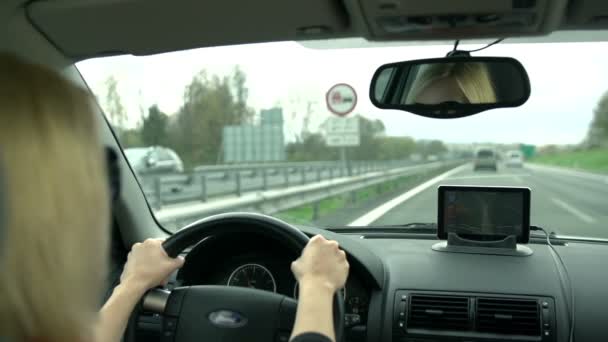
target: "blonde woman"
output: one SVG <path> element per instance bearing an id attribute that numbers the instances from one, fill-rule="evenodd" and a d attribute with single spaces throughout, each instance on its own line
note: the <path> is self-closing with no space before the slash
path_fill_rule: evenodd
<path id="1" fill-rule="evenodd" d="M 404 100 L 405 104 L 423 104 L 432 105 L 450 101 L 452 102 L 476 104 L 491 103 L 496 103 L 496 93 L 489 73 L 485 64 L 478 62 L 461 62 L 463 63 L 433 64 L 422 67 L 418 70 L 417 74 L 410 91 L 406 95 Z"/>
<path id="2" fill-rule="evenodd" d="M 133 245 L 121 276 L 121 281 L 100 311 L 98 306 L 108 266 L 110 201 L 108 174 L 104 151 L 96 134 L 94 113 L 89 95 L 51 71 L 39 66 L 23 62 L 12 56 L 0 54 L 0 163 L 2 176 L 4 211 L 0 244 L 0 339 L 7 338 L 12 342 L 120 342 L 132 309 L 147 290 L 160 284 L 184 262 L 182 258 L 173 259 L 167 256 L 160 241 L 151 239 Z M 301 285 L 301 298 L 294 330 L 294 341 L 333 340 L 334 333 L 331 321 L 331 299 L 336 290 L 344 286 L 348 270 L 346 259 L 336 242 L 317 237 L 312 239 L 292 268 Z"/>
<path id="3" fill-rule="evenodd" d="M 5 209 L 4 228 L 0 252 L 0 337 L 7 337 L 14 341 L 42 340 L 50 342 L 119 341 L 130 313 L 141 296 L 146 290 L 159 284 L 174 270 L 182 265 L 183 260 L 169 258 L 161 247 L 160 241 L 150 240 L 134 246 L 130 254 L 119 285 L 100 312 L 98 302 L 105 282 L 109 245 L 109 208 L 110 202 L 104 151 L 97 136 L 90 98 L 85 91 L 74 86 L 53 72 L 41 67 L 23 62 L 12 56 L 0 55 L 0 158 L 2 159 Z"/>

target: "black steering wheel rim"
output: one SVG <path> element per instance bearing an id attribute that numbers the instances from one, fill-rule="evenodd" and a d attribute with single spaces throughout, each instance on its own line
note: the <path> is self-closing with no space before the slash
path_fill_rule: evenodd
<path id="1" fill-rule="evenodd" d="M 286 244 L 286 246 L 299 252 L 305 247 L 309 240 L 308 236 L 295 227 L 281 220 L 263 214 L 235 212 L 216 215 L 205 218 L 189 225 L 179 231 L 164 241 L 163 246 L 169 256 L 176 257 L 189 247 L 194 245 L 206 238 L 217 234 L 253 232 L 271 237 Z M 193 298 L 204 296 L 206 291 L 208 301 L 214 301 L 220 297 L 224 297 L 224 301 L 228 307 L 241 305 L 233 299 L 239 297 L 245 302 L 254 297 L 259 299 L 257 304 L 252 301 L 252 305 L 258 305 L 262 307 L 268 302 L 280 303 L 280 312 L 284 315 L 295 315 L 295 301 L 289 297 L 272 293 L 254 293 L 245 291 L 262 291 L 235 287 L 201 286 L 175 289 L 173 293 L 156 290 L 149 292 L 142 302 L 145 308 L 147 301 L 151 303 L 163 302 L 153 297 L 165 298 L 161 313 L 166 314 L 168 309 L 175 316 L 175 297 L 182 302 L 184 297 Z M 342 296 L 337 293 L 334 297 L 334 324 L 336 341 L 341 341 L 344 328 L 344 304 Z M 281 329 L 285 329 L 285 322 L 294 322 L 288 318 L 278 317 L 283 324 Z M 187 291 L 194 291 L 191 295 L 175 294 Z M 218 303 L 217 308 L 224 307 Z M 193 309 L 183 309 L 190 312 Z M 156 310 L 161 311 L 160 305 Z M 182 342 L 177 338 L 175 342 Z M 167 307 L 167 301 L 171 307 Z M 208 293 L 212 293 L 210 298 Z"/>
<path id="2" fill-rule="evenodd" d="M 309 237 L 295 227 L 283 221 L 273 217 L 261 214 L 241 212 L 234 212 L 215 215 L 202 219 L 191 224 L 178 231 L 163 242 L 163 247 L 169 256 L 175 258 L 187 248 L 194 245 L 203 239 L 210 236 L 226 233 L 240 233 L 253 232 L 269 236 L 286 243 L 291 248 L 297 248 L 301 250 L 308 242 Z"/>

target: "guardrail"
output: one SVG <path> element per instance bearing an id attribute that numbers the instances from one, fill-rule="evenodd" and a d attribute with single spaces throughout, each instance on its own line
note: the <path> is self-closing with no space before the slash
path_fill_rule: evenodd
<path id="1" fill-rule="evenodd" d="M 260 163 L 238 164 L 210 165 L 202 165 L 194 168 L 194 172 L 200 172 L 215 173 L 220 172 L 232 174 L 238 171 L 254 171 L 264 169 L 269 170 L 296 169 L 304 168 L 306 169 L 325 168 L 329 167 L 338 169 L 341 168 L 346 169 L 351 165 L 353 168 L 366 166 L 373 167 L 381 167 L 387 165 L 401 165 L 404 163 L 413 163 L 408 160 L 369 161 L 349 161 L 345 163 L 344 161 L 337 160 L 335 161 L 320 161 L 298 162 L 276 162 Z"/>
<path id="2" fill-rule="evenodd" d="M 279 189 L 248 193 L 238 197 L 219 199 L 212 201 L 195 203 L 165 208 L 155 212 L 156 217 L 162 225 L 169 229 L 175 229 L 202 217 L 228 211 L 253 211 L 267 214 L 271 214 L 307 204 L 314 203 L 326 198 L 351 192 L 370 186 L 376 185 L 406 176 L 418 174 L 441 168 L 458 166 L 463 162 L 451 162 L 437 162 L 373 172 L 354 176 L 326 180 L 309 184 L 290 187 L 285 189 Z"/>
<path id="3" fill-rule="evenodd" d="M 207 202 L 210 198 L 231 195 L 242 196 L 245 192 L 258 191 L 265 191 L 278 188 L 285 188 L 339 178 L 356 176 L 373 172 L 383 171 L 415 164 L 409 160 L 392 160 L 388 161 L 351 161 L 346 164 L 340 161 L 302 162 L 232 165 L 201 166 L 196 168 L 191 174 L 147 175 L 139 176 L 147 198 L 151 205 L 157 210 L 167 205 L 194 201 Z"/>

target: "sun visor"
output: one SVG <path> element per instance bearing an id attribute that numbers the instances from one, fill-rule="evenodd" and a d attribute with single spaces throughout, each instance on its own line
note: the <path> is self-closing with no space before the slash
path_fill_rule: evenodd
<path id="1" fill-rule="evenodd" d="M 211 1 L 189 0 L 176 1 L 156 0 L 62 0 L 56 1 L 33 1 L 27 7 L 27 13 L 32 23 L 54 44 L 66 55 L 78 59 L 96 56 L 122 54 L 145 55 L 201 47 L 272 41 L 318 39 L 328 36 L 349 36 L 349 20 L 341 1 L 316 0 L 296 1 L 273 0 L 257 1 Z"/>

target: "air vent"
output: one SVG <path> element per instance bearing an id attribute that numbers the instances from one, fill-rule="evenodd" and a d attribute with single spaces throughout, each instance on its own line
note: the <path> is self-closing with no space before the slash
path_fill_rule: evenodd
<path id="1" fill-rule="evenodd" d="M 410 305 L 407 328 L 410 329 L 450 330 L 466 330 L 470 328 L 469 311 L 469 301 L 468 297 L 448 296 L 412 295 Z"/>
<path id="2" fill-rule="evenodd" d="M 499 298 L 478 298 L 477 303 L 477 331 L 484 332 L 514 335 L 540 336 L 540 328 L 539 305 L 536 300 L 526 300 Z"/>

